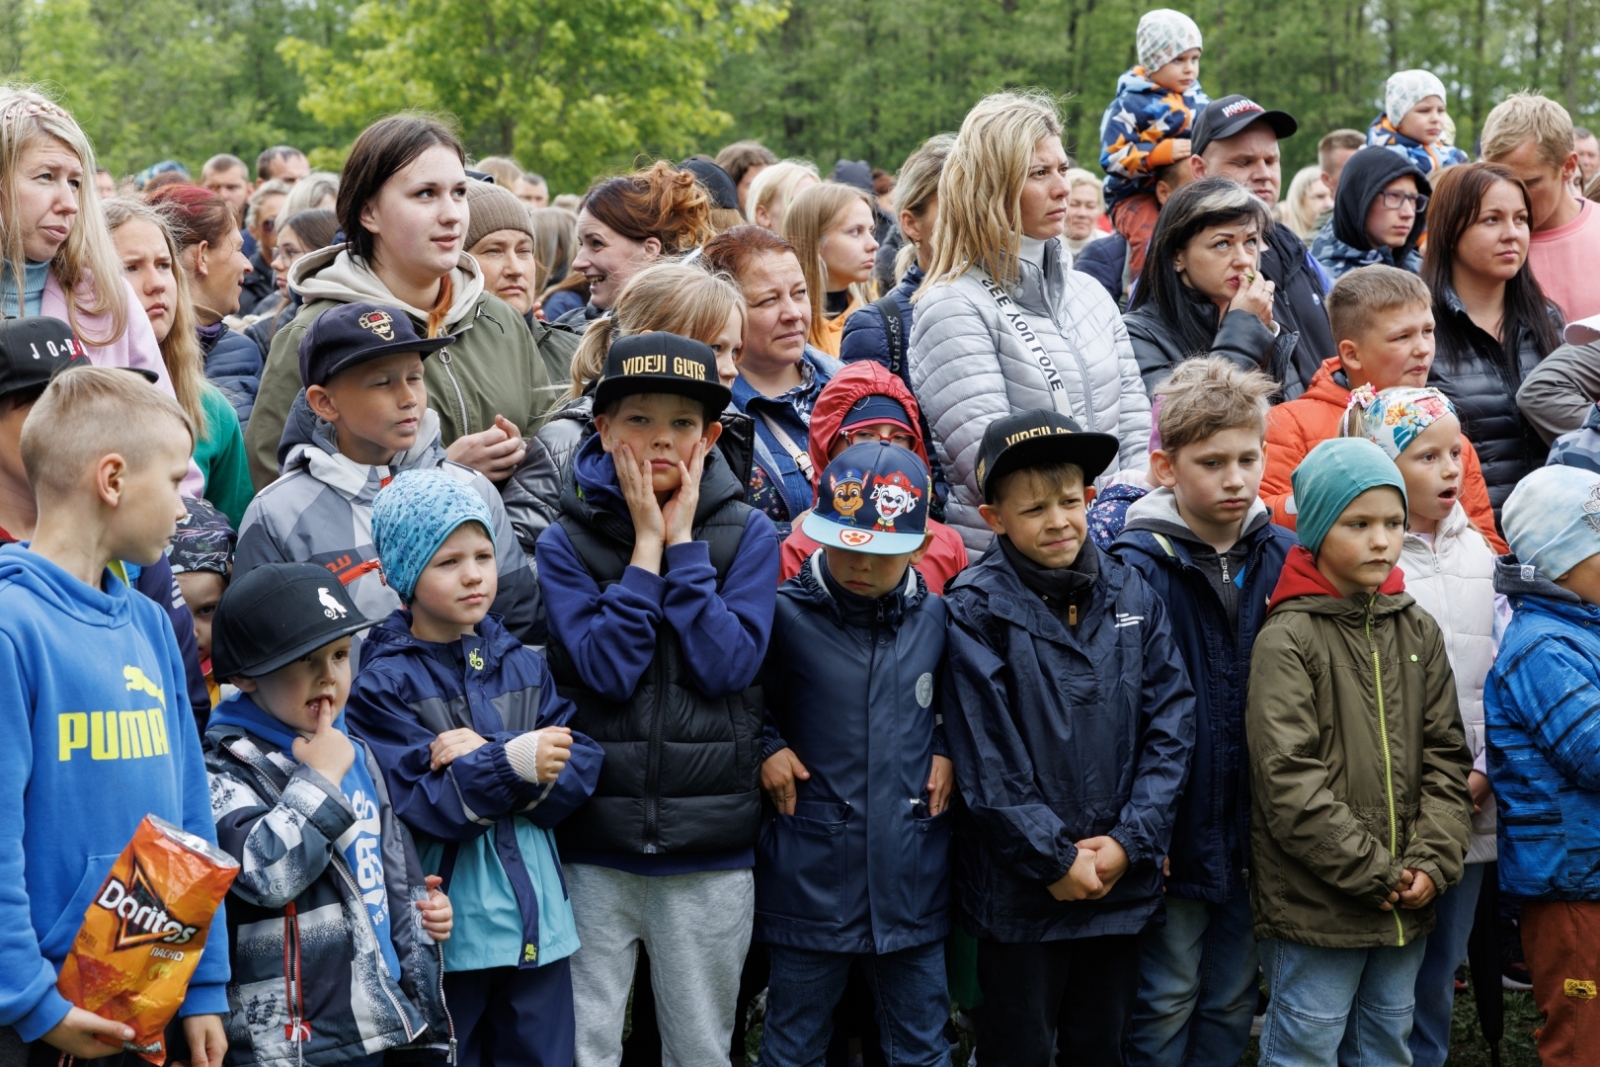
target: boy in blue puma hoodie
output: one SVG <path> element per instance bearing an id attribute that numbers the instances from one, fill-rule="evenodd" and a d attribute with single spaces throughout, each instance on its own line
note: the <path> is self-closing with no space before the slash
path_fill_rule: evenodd
<path id="1" fill-rule="evenodd" d="M 440 993 L 441 942 L 450 935 L 450 903 L 422 870 L 415 846 L 390 805 L 373 752 L 345 732 L 344 711 L 351 684 L 351 634 L 370 625 L 342 583 L 316 563 L 265 563 L 246 574 L 223 595 L 214 618 L 213 657 L 217 675 L 240 689 L 213 711 L 204 744 L 219 845 L 241 862 L 231 890 L 228 930 L 234 972 L 229 984 L 229 1066 L 298 1067 L 304 1064 L 379 1067 L 387 1050 L 406 1047 L 408 1057 L 439 1058 L 454 1051 L 454 1033 Z"/>
<path id="2" fill-rule="evenodd" d="M 106 873 L 148 813 L 215 843 L 208 787 L 186 688 L 184 666 L 171 625 L 157 604 L 131 592 L 115 562 L 157 563 L 185 509 L 178 492 L 192 451 L 192 428 L 176 402 L 125 370 L 85 367 L 63 370 L 46 388 L 21 428 L 21 455 L 39 507 L 32 542 L 0 547 L 0 725 L 8 741 L 0 754 L 0 940 L 0 1058 L 53 1063 L 59 1055 L 97 1056 L 133 1031 L 70 1004 L 56 991 L 57 972 Z M 221 1019 L 229 970 L 226 938 L 210 937 L 178 1013 L 195 1062 L 219 1063 L 226 1045 Z M 123 1051 L 98 1062 L 108 1064 L 143 1062 Z"/>
<path id="3" fill-rule="evenodd" d="M 440 471 L 408 471 L 400 474 L 374 498 L 372 533 L 387 582 L 405 605 L 369 632 L 349 710 L 353 729 L 376 753 L 398 816 L 420 836 L 424 868 L 442 878 L 455 903 L 458 931 L 446 947 L 444 985 L 461 1041 L 459 1063 L 466 1067 L 570 1067 L 575 1052 L 570 957 L 579 944 L 552 828 L 590 798 L 599 776 L 602 752 L 594 742 L 567 727 L 574 705 L 558 694 L 542 657 L 510 634 L 499 616 L 487 614 L 496 592 L 496 549 L 520 552 L 516 542 L 497 546 L 490 511 L 473 488 Z"/>

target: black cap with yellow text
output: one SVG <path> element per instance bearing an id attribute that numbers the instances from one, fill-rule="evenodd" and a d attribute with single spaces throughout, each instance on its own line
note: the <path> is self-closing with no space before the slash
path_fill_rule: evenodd
<path id="1" fill-rule="evenodd" d="M 604 411 L 624 396 L 646 393 L 668 393 L 686 396 L 707 404 L 708 418 L 714 419 L 724 411 L 731 400 L 731 391 L 719 381 L 715 352 L 706 344 L 671 333 L 658 331 L 621 337 L 612 343 L 606 357 L 603 374 L 596 387 L 594 402 L 596 411 Z"/>
<path id="2" fill-rule="evenodd" d="M 1053 463 L 1071 463 L 1083 469 L 1086 484 L 1090 484 L 1117 460 L 1120 441 L 1113 435 L 1083 431 L 1074 420 L 1051 409 L 1035 409 L 1000 418 L 989 424 L 981 441 L 976 475 L 986 502 L 992 502 L 994 489 L 999 479 L 1016 470 Z"/>

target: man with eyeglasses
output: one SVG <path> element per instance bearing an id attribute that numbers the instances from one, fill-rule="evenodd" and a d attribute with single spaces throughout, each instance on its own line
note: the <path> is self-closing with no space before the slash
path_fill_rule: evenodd
<path id="1" fill-rule="evenodd" d="M 1351 156 L 1342 173 L 1332 220 L 1314 239 L 1311 252 L 1334 280 L 1351 270 L 1375 264 L 1391 266 L 1419 274 L 1423 258 L 1417 245 L 1425 229 L 1425 212 L 1431 190 L 1429 181 L 1407 154 L 1387 147 L 1365 147 Z"/>
<path id="2" fill-rule="evenodd" d="M 1243 185 L 1271 207 L 1278 203 L 1282 180 L 1279 140 L 1297 133 L 1298 122 L 1285 112 L 1268 110 L 1246 96 L 1231 95 L 1213 101 L 1196 117 L 1191 141 L 1193 178 L 1227 177 Z M 1281 222 L 1268 231 L 1260 262 L 1261 272 L 1274 286 L 1273 318 L 1283 329 L 1298 332 L 1299 338 L 1282 383 L 1282 400 L 1300 396 L 1323 361 L 1338 354 L 1322 301 L 1331 283 L 1299 237 Z"/>

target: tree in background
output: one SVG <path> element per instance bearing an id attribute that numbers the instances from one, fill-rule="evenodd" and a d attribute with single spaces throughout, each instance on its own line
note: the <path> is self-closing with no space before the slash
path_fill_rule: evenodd
<path id="1" fill-rule="evenodd" d="M 369 0 L 352 10 L 347 29 L 327 45 L 299 36 L 284 40 L 279 49 L 307 85 L 300 107 L 346 142 L 375 117 L 409 107 L 454 115 L 474 152 L 511 155 L 549 178 L 556 189 L 583 189 L 598 172 L 630 164 L 637 154 L 681 156 L 697 150 L 731 125 L 731 115 L 715 107 L 706 83 L 726 55 L 750 49 L 783 18 L 781 5 L 765 0 Z"/>

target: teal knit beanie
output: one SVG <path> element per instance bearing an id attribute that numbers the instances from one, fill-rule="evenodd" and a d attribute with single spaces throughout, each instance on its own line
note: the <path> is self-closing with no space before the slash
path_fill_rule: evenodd
<path id="1" fill-rule="evenodd" d="M 1374 487 L 1389 486 L 1399 490 L 1403 503 L 1406 499 L 1405 483 L 1397 467 L 1378 445 L 1364 438 L 1331 438 L 1316 446 L 1293 472 L 1291 482 L 1297 511 L 1296 528 L 1301 542 L 1313 555 L 1317 554 L 1327 533 L 1347 506 L 1360 494 Z"/>
<path id="2" fill-rule="evenodd" d="M 486 503 L 470 485 L 459 481 L 445 469 L 405 471 L 395 477 L 374 499 L 371 516 L 372 533 L 386 583 L 408 604 L 411 600 L 418 578 L 440 546 L 457 528 L 466 523 L 478 522 L 493 543 L 495 526 Z"/>

